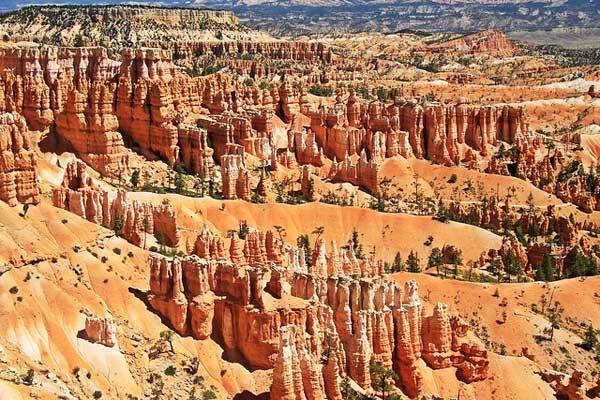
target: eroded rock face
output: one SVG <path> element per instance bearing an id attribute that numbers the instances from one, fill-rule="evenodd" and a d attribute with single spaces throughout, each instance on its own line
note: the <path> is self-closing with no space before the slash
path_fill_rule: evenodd
<path id="1" fill-rule="evenodd" d="M 498 251 L 499 254 L 504 260 L 509 254 L 510 251 L 522 266 L 526 266 L 528 261 L 527 255 L 524 246 L 520 243 L 516 237 L 512 236 L 504 236 L 501 247 Z"/>
<path id="2" fill-rule="evenodd" d="M 251 230 L 244 243 L 243 265 L 222 259 L 201 259 L 195 256 L 171 259 L 153 254 L 149 260 L 151 269 L 149 301 L 155 311 L 167 319 L 177 332 L 197 338 L 216 337 L 227 351 L 239 352 L 250 368 L 273 369 L 272 397 L 289 399 L 341 399 L 340 380 L 344 374 L 366 390 L 372 385 L 369 366 L 376 363 L 398 371 L 401 390 L 413 398 L 420 393 L 423 383 L 416 363 L 421 357 L 432 369 L 456 367 L 458 378 L 467 382 L 485 379 L 488 365 L 486 352 L 467 335 L 468 326 L 457 318 L 449 315 L 445 305 L 437 304 L 431 316 L 425 316 L 415 281 L 408 282 L 403 290 L 393 283 L 368 275 L 364 278 L 349 277 L 340 264 L 335 275 L 328 275 L 329 262 L 323 241 L 319 242 L 306 273 L 298 271 L 296 262 L 289 263 L 281 255 L 273 235 Z M 203 233 L 201 243 L 219 243 L 209 233 Z M 209 250 L 201 250 L 206 254 L 218 254 Z"/>
<path id="3" fill-rule="evenodd" d="M 212 333 L 212 321 L 214 313 L 214 300 L 211 290 L 211 282 L 208 277 L 212 275 L 212 265 L 194 257 L 182 261 L 176 258 L 171 260 L 159 255 L 151 255 L 148 260 L 150 265 L 150 292 L 147 298 L 153 308 L 169 321 L 174 329 L 181 335 L 189 334 L 198 339 L 205 339 Z"/>
<path id="4" fill-rule="evenodd" d="M 296 327 L 292 325 L 281 327 L 279 350 L 273 372 L 273 383 L 271 387 L 270 397 L 274 398 L 288 400 L 317 399 L 325 399 L 324 384 L 323 376 L 320 370 L 319 360 L 312 354 L 307 349 L 303 342 L 304 338 L 296 333 Z"/>
<path id="5" fill-rule="evenodd" d="M 113 229 L 116 233 L 135 245 L 146 247 L 147 235 L 154 235 L 160 241 L 169 246 L 176 247 L 181 239 L 177 228 L 176 215 L 170 204 L 161 204 L 157 206 L 128 199 L 125 191 L 113 192 L 102 190 L 85 174 L 86 165 L 82 163 L 73 163 L 67 166 L 62 186 L 53 189 L 52 195 L 53 205 L 71 212 L 94 223 Z"/>
<path id="6" fill-rule="evenodd" d="M 117 344 L 116 331 L 116 326 L 113 320 L 107 317 L 102 318 L 100 317 L 93 317 L 87 316 L 85 323 L 85 334 L 86 338 L 95 343 L 98 343 L 108 347 L 113 347 Z"/>
<path id="7" fill-rule="evenodd" d="M 552 193 L 563 201 L 575 204 L 582 212 L 591 213 L 600 209 L 600 203 L 596 200 L 598 196 L 598 186 L 600 182 L 600 177 L 588 177 L 573 173 L 572 166 L 578 167 L 573 163 L 566 163 L 566 158 L 562 151 L 556 149 L 553 153 L 549 152 L 541 160 L 537 160 L 536 151 L 540 145 L 541 138 L 537 136 L 527 141 L 521 136 L 516 139 L 517 156 L 507 159 L 500 160 L 496 157 L 492 157 L 485 172 L 503 175 L 511 175 L 508 164 L 515 164 L 514 175 L 531 183 L 547 192 Z"/>
<path id="8" fill-rule="evenodd" d="M 14 207 L 17 203 L 36 204 L 40 201 L 40 189 L 37 180 L 37 164 L 30 135 L 23 117 L 15 113 L 0 113 L 0 199 Z"/>
<path id="9" fill-rule="evenodd" d="M 160 158 L 171 166 L 183 163 L 189 173 L 210 176 L 215 161 L 221 164 L 224 198 L 249 199 L 251 191 L 244 157 L 245 153 L 255 156 L 276 168 L 278 162 L 288 167 L 310 164 L 319 167 L 333 161 L 329 177 L 336 181 L 353 183 L 375 195 L 378 189 L 379 165 L 385 158 L 397 156 L 424 158 L 447 165 L 474 162 L 500 140 L 510 143 L 527 142 L 529 135 L 527 122 L 522 110 L 508 106 L 473 106 L 461 101 L 451 105 L 433 103 L 425 104 L 399 99 L 392 104 L 360 101 L 353 93 L 339 93 L 332 106 L 315 109 L 308 100 L 305 87 L 295 88 L 286 81 L 271 90 L 247 86 L 223 74 L 192 78 L 173 65 L 171 51 L 148 48 L 123 50 L 118 61 L 110 59 L 103 48 L 48 48 L 39 49 L 3 49 L 0 53 L 0 77 L 3 94 L 0 98 L 0 109 L 22 113 L 32 129 L 55 128 L 58 138 L 93 168 L 108 176 L 121 176 L 131 173 L 133 156 L 124 143 L 132 143 L 149 159 Z M 188 43 L 200 54 L 213 51 L 217 54 L 226 54 L 228 47 L 242 54 L 247 52 L 275 55 L 279 59 L 331 62 L 329 51 L 318 43 L 272 43 L 258 46 L 243 42 L 236 48 L 229 42 L 214 49 L 212 44 Z M 278 117 L 288 124 L 287 138 L 277 137 L 274 126 Z M 588 209 L 597 207 L 588 196 L 575 195 L 572 201 Z M 545 179 L 545 173 L 535 179 Z"/>
<path id="10" fill-rule="evenodd" d="M 340 163 L 334 162 L 329 173 L 330 177 L 333 181 L 345 182 L 349 182 L 364 189 L 373 194 L 377 194 L 379 190 L 379 180 L 378 176 L 379 172 L 379 164 L 373 159 L 370 161 L 367 160 L 366 152 L 363 150 L 360 157 L 356 163 L 353 163 L 348 156 Z"/>
<path id="11" fill-rule="evenodd" d="M 250 195 L 249 172 L 245 166 L 244 155 L 244 150 L 241 146 L 233 145 L 229 147 L 230 153 L 221 156 L 221 167 L 222 185 L 223 197 L 227 199 L 238 199 L 250 200 Z"/>
<path id="12" fill-rule="evenodd" d="M 194 254 L 201 258 L 210 259 L 221 259 L 226 257 L 225 247 L 223 239 L 221 237 L 214 234 L 205 226 L 204 228 L 198 236 L 194 245 L 193 255 Z"/>
<path id="13" fill-rule="evenodd" d="M 599 394 L 598 386 L 586 387 L 583 380 L 583 373 L 575 369 L 570 377 L 557 372 L 541 372 L 539 373 L 544 381 L 548 382 L 554 391 L 557 398 L 572 400 L 582 400 L 590 398 L 594 398 Z"/>
<path id="14" fill-rule="evenodd" d="M 397 155 L 408 157 L 413 155 L 419 158 L 424 158 L 447 165 L 454 165 L 460 161 L 472 159 L 475 152 L 487 155 L 487 145 L 496 145 L 500 139 L 511 144 L 530 136 L 523 110 L 511 107 L 481 106 L 473 106 L 462 102 L 452 105 L 445 105 L 434 103 L 421 105 L 413 101 L 399 100 L 391 105 L 375 102 L 361 104 L 351 92 L 345 104 L 339 96 L 336 104 L 331 109 L 308 110 L 304 112 L 311 118 L 310 130 L 316 137 L 317 147 L 312 151 L 313 155 L 322 149 L 323 154 L 333 160 L 345 160 L 347 156 L 361 155 L 364 150 L 368 159 L 379 160 Z M 298 144 L 296 139 L 296 154 Z"/>
<path id="15" fill-rule="evenodd" d="M 572 266 L 572 255 L 576 252 L 590 256 L 595 256 L 591 247 L 582 231 L 598 229 L 594 223 L 577 221 L 558 214 L 552 204 L 545 209 L 533 208 L 526 209 L 521 206 L 511 206 L 508 196 L 503 202 L 498 198 L 492 197 L 483 200 L 482 205 L 466 206 L 457 202 L 451 203 L 448 208 L 453 219 L 481 226 L 499 229 L 503 226 L 517 227 L 528 233 L 534 232 L 536 236 L 542 237 L 556 235 L 560 238 L 561 246 L 544 241 L 535 241 L 524 246 L 513 236 L 505 236 L 500 248 L 482 256 L 480 260 L 480 266 L 492 261 L 493 257 L 500 257 L 501 261 L 511 252 L 520 263 L 523 268 L 523 272 L 534 278 L 536 270 L 541 266 L 544 255 L 548 253 L 553 256 L 556 271 L 562 275 L 568 275 Z"/>
<path id="16" fill-rule="evenodd" d="M 507 57 L 515 54 L 517 48 L 500 30 L 494 29 L 487 30 L 464 36 L 456 39 L 450 40 L 438 45 L 432 45 L 428 47 L 432 50 L 441 52 L 448 51 L 463 53 L 476 54 L 484 53 Z"/>
<path id="17" fill-rule="evenodd" d="M 170 52 L 156 49 L 124 50 L 119 61 L 109 59 L 105 48 L 62 48 L 46 47 L 26 49 L 12 48 L 0 50 L 0 110 L 14 111 L 23 115 L 31 129 L 44 130 L 53 125 L 60 140 L 67 143 L 77 155 L 93 168 L 107 176 L 118 176 L 130 172 L 130 153 L 124 145 L 125 139 L 132 141 L 148 156 L 159 155 L 172 167 L 181 161 L 191 173 L 205 173 L 211 162 L 212 150 L 206 145 L 206 132 L 183 123 L 189 112 L 200 110 L 205 80 L 190 78 L 174 66 Z"/>

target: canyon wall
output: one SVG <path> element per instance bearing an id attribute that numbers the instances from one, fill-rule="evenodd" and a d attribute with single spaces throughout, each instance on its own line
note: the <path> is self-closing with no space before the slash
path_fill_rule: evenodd
<path id="1" fill-rule="evenodd" d="M 123 50 L 119 61 L 111 60 L 104 48 L 10 48 L 0 50 L 0 111 L 21 113 L 32 130 L 54 129 L 58 142 L 65 143 L 78 157 L 106 176 L 124 176 L 132 171 L 131 144 L 149 159 L 160 158 L 173 167 L 182 162 L 188 172 L 206 176 L 215 161 L 221 162 L 222 172 L 233 177 L 227 181 L 228 199 L 234 195 L 242 199 L 248 197 L 240 162 L 233 159 L 246 153 L 267 161 L 275 169 L 277 159 L 289 165 L 301 164 L 323 165 L 327 158 L 335 162 L 329 175 L 335 180 L 351 182 L 376 194 L 378 163 L 384 159 L 396 156 L 424 158 L 449 166 L 474 158 L 477 153 L 486 156 L 489 146 L 497 145 L 499 140 L 511 143 L 530 140 L 527 122 L 522 110 L 508 106 L 473 106 L 461 101 L 453 105 L 433 103 L 419 104 L 412 100 L 397 99 L 393 104 L 360 101 L 352 92 L 338 94 L 333 106 L 316 108 L 308 102 L 306 87 L 294 88 L 287 81 L 269 90 L 246 85 L 225 75 L 192 78 L 175 66 L 170 52 L 156 49 Z M 282 53 L 281 57 L 293 57 L 295 51 L 320 53 L 324 48 L 290 42 L 260 50 Z M 286 140 L 274 136 L 277 119 L 290 123 Z M 285 150 L 288 157 L 280 159 L 278 150 Z M 240 145 L 244 150 L 230 151 L 233 145 Z M 257 51 L 242 46 L 239 51 Z M 358 161 L 347 161 L 356 154 Z"/>
<path id="2" fill-rule="evenodd" d="M 0 199 L 14 207 L 17 203 L 36 204 L 40 201 L 40 189 L 37 180 L 37 164 L 30 132 L 23 117 L 14 112 L 10 113 L 0 113 Z"/>
<path id="3" fill-rule="evenodd" d="M 129 200 L 125 191 L 114 192 L 103 190 L 86 174 L 86 165 L 80 162 L 70 163 L 67 167 L 62 186 L 53 188 L 52 195 L 53 206 L 67 210 L 87 220 L 114 230 L 116 235 L 122 237 L 133 244 L 145 247 L 149 236 L 154 236 L 159 244 L 175 247 L 179 244 L 180 236 L 177 227 L 175 210 L 167 203 L 156 205 Z"/>
<path id="4" fill-rule="evenodd" d="M 431 315 L 427 315 L 419 297 L 417 283 L 411 280 L 402 288 L 381 278 L 383 264 L 368 260 L 357 260 L 353 254 L 343 254 L 334 246 L 329 254 L 320 240 L 307 266 L 299 262 L 297 249 L 289 249 L 270 232 L 251 231 L 244 241 L 243 252 L 239 237 L 233 235 L 228 256 L 222 239 L 205 229 L 196 240 L 196 252 L 206 257 L 193 256 L 170 259 L 157 255 L 150 255 L 150 291 L 147 298 L 155 311 L 168 320 L 178 333 L 201 339 L 211 336 L 217 338 L 227 352 L 240 353 L 248 367 L 254 369 L 273 369 L 272 398 L 284 399 L 311 398 L 341 399 L 340 386 L 342 377 L 346 376 L 365 389 L 372 387 L 369 365 L 380 364 L 399 373 L 396 385 L 413 399 L 421 393 L 423 380 L 418 362 L 421 358 L 430 369 L 456 367 L 456 378 L 468 383 L 486 378 L 488 364 L 486 352 L 468 330 L 468 325 L 457 317 L 449 315 L 445 304 L 436 304 Z M 356 269 L 349 267 L 352 259 L 356 260 Z"/>

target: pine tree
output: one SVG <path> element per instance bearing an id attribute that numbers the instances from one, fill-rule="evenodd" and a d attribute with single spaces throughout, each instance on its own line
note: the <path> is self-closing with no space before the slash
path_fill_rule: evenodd
<path id="1" fill-rule="evenodd" d="M 177 172 L 175 176 L 174 182 L 176 193 L 181 193 L 185 187 L 186 183 L 186 180 L 184 174 Z"/>
<path id="2" fill-rule="evenodd" d="M 528 207 L 529 213 L 533 214 L 535 210 L 535 206 L 533 194 L 530 192 L 527 198 L 526 205 L 527 203 Z"/>
<path id="3" fill-rule="evenodd" d="M 399 272 L 404 271 L 404 264 L 400 254 L 400 252 L 397 252 L 394 259 L 392 266 L 392 272 Z"/>
<path id="4" fill-rule="evenodd" d="M 358 259 L 364 259 L 364 254 L 362 244 L 360 244 L 359 239 L 359 232 L 355 229 L 353 229 L 352 235 L 351 239 L 353 248 L 355 255 Z"/>
<path id="5" fill-rule="evenodd" d="M 123 220 L 121 216 L 122 215 L 117 214 L 115 217 L 113 225 L 113 230 L 115 234 L 115 236 L 119 237 L 121 234 L 123 226 Z"/>
<path id="6" fill-rule="evenodd" d="M 522 271 L 522 266 L 521 261 L 517 259 L 515 252 L 511 249 L 510 248 L 503 258 L 504 268 L 509 283 L 511 280 L 511 275 L 520 275 Z"/>
<path id="7" fill-rule="evenodd" d="M 297 247 L 300 248 L 304 248 L 305 257 L 305 261 L 306 265 L 310 265 L 312 255 L 312 251 L 309 237 L 307 234 L 303 234 L 298 236 L 297 241 Z"/>
<path id="8" fill-rule="evenodd" d="M 553 281 L 555 272 L 554 268 L 555 262 L 553 257 L 549 253 L 545 253 L 543 258 L 542 263 L 536 272 L 536 280 L 541 281 Z"/>
<path id="9" fill-rule="evenodd" d="M 462 254 L 462 250 L 458 249 L 457 248 L 455 252 L 452 252 L 451 259 L 451 263 L 455 265 L 462 265 L 463 261 Z"/>
<path id="10" fill-rule="evenodd" d="M 316 235 L 315 241 L 315 245 L 316 245 L 320 237 L 324 234 L 324 230 L 325 230 L 324 226 L 317 226 L 319 227 L 315 227 L 315 228 L 312 232 L 312 234 Z"/>
<path id="11" fill-rule="evenodd" d="M 381 365 L 382 364 L 376 363 L 378 364 L 371 364 L 369 367 L 372 383 L 374 389 L 381 392 L 381 399 L 384 400 L 386 399 L 386 394 L 392 391 L 394 387 L 390 382 L 392 380 L 397 378 L 397 374 L 391 369 L 388 369 Z"/>
<path id="12" fill-rule="evenodd" d="M 311 177 L 308 182 L 308 186 L 307 200 L 310 201 L 314 201 L 315 197 L 315 191 L 314 178 Z"/>
<path id="13" fill-rule="evenodd" d="M 553 341 L 554 330 L 561 328 L 562 318 L 562 314 L 564 310 L 560 303 L 561 302 L 556 301 L 553 307 L 549 308 L 547 316 L 550 323 L 550 326 L 545 331 L 550 335 L 549 339 Z"/>
<path id="14" fill-rule="evenodd" d="M 443 256 L 441 251 L 438 247 L 434 247 L 432 250 L 428 260 L 428 267 L 430 268 L 435 267 L 437 276 L 439 276 L 439 267 L 443 265 L 444 264 L 443 260 Z"/>
<path id="15" fill-rule="evenodd" d="M 576 251 L 574 255 L 573 260 L 571 271 L 567 275 L 567 277 L 588 276 L 593 276 L 598 274 L 598 268 L 597 263 L 592 257 L 587 257 L 582 253 L 580 251 Z"/>
<path id="16" fill-rule="evenodd" d="M 590 324 L 584 335 L 584 341 L 581 346 L 585 349 L 589 351 L 596 349 L 600 344 L 600 342 L 598 338 L 596 330 L 594 330 L 593 326 Z"/>
<path id="17" fill-rule="evenodd" d="M 132 173 L 130 180 L 130 182 L 133 188 L 137 188 L 139 183 L 140 173 L 141 172 L 137 169 L 135 169 Z"/>
<path id="18" fill-rule="evenodd" d="M 416 273 L 421 272 L 420 261 L 417 253 L 411 250 L 407 259 L 407 263 L 408 271 L 411 272 Z"/>

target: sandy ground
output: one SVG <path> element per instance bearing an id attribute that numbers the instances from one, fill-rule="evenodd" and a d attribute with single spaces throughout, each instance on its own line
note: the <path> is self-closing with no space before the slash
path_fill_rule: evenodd
<path id="1" fill-rule="evenodd" d="M 434 220 L 428 216 L 380 213 L 369 209 L 354 207 L 343 207 L 318 203 L 309 203 L 297 206 L 282 204 L 253 204 L 238 200 L 222 201 L 207 198 L 195 199 L 174 195 L 166 195 L 170 202 L 178 212 L 178 221 L 182 229 L 183 236 L 193 245 L 195 238 L 205 224 L 216 232 L 226 233 L 230 229 L 237 229 L 239 220 L 246 220 L 249 226 L 262 230 L 272 229 L 276 225 L 284 227 L 287 233 L 285 240 L 293 244 L 300 234 L 311 234 L 316 227 L 325 226 L 324 237 L 326 241 L 336 240 L 338 246 L 344 245 L 350 238 L 351 233 L 355 228 L 359 233 L 365 251 L 371 251 L 374 245 L 378 257 L 391 261 L 398 250 L 405 258 L 410 250 L 416 250 L 423 260 L 430 252 L 430 247 L 454 243 L 459 238 L 469 237 L 469 241 L 461 245 L 465 261 L 478 258 L 484 249 L 499 248 L 501 241 L 500 237 L 488 231 L 473 226 L 453 222 L 443 223 Z M 147 193 L 132 193 L 130 197 L 159 204 L 164 196 Z M 424 244 L 429 236 L 433 236 L 433 242 L 429 247 Z"/>
<path id="2" fill-rule="evenodd" d="M 0 338 L 0 345 L 14 365 L 21 367 L 17 374 L 22 375 L 30 368 L 34 369 L 39 380 L 49 385 L 38 365 L 43 365 L 57 376 L 57 388 L 66 386 L 90 397 L 94 390 L 100 390 L 112 398 L 122 398 L 127 393 L 143 397 L 142 387 L 146 374 L 153 367 L 146 354 L 148 348 L 166 328 L 155 314 L 149 311 L 137 294 L 148 291 L 147 253 L 121 239 L 113 237 L 111 232 L 71 214 L 43 203 L 30 209 L 25 218 L 18 216 L 19 209 L 0 204 L 0 240 L 3 246 L 0 262 L 7 269 L 0 277 L 0 324 L 4 332 Z M 175 335 L 175 348 L 181 357 L 197 356 L 201 359 L 200 374 L 205 377 L 207 385 L 215 385 L 220 398 L 226 398 L 244 389 L 255 390 L 257 386 L 254 376 L 240 365 L 222 360 L 220 347 L 211 340 L 197 341 Z M 78 338 L 78 332 L 84 328 L 85 314 L 103 316 L 110 315 L 118 324 L 118 347 L 109 348 Z M 75 367 L 92 372 L 92 379 L 78 383 L 71 372 Z M 17 399 L 12 390 L 22 391 L 22 387 L 17 388 L 4 383 L 11 399 Z M 264 390 L 264 379 L 259 377 L 259 392 Z M 18 288 L 16 293 L 10 292 L 13 287 Z"/>
<path id="3" fill-rule="evenodd" d="M 524 347 L 533 355 L 540 368 L 564 369 L 567 373 L 576 368 L 584 371 L 591 381 L 591 373 L 596 368 L 592 353 L 584 350 L 576 345 L 582 343 L 583 324 L 598 325 L 600 320 L 600 277 L 565 280 L 548 284 L 540 283 L 486 284 L 453 280 L 446 280 L 423 274 L 400 273 L 388 277 L 393 281 L 403 283 L 408 280 L 415 279 L 419 282 L 420 294 L 429 300 L 430 305 L 439 302 L 448 304 L 449 310 L 460 315 L 479 331 L 479 336 L 489 336 L 489 341 L 499 350 L 501 343 L 505 346 L 508 359 L 517 359 L 523 361 L 524 357 L 514 358 L 521 355 Z M 564 308 L 562 328 L 555 330 L 554 340 L 537 342 L 535 336 L 543 334 L 543 330 L 549 326 L 547 319 L 539 313 L 532 312 L 532 303 L 541 308 L 541 297 L 544 293 L 547 297 L 559 302 Z M 496 381 L 502 376 L 500 371 L 492 370 Z M 507 314 L 506 322 L 502 323 L 503 313 Z M 497 289 L 500 297 L 492 296 Z"/>
<path id="4" fill-rule="evenodd" d="M 111 232 L 44 203 L 30 209 L 25 218 L 18 216 L 19 209 L 0 204 L 0 235 L 11 251 L 3 254 L 2 264 L 15 264 L 0 276 L 0 324 L 5 332 L 0 338 L 0 344 L 13 365 L 21 366 L 17 373 L 22 374 L 32 367 L 43 384 L 40 388 L 55 394 L 63 385 L 89 395 L 96 389 L 116 398 L 127 393 L 143 396 L 142 379 L 154 367 L 144 352 L 165 327 L 136 294 L 148 290 L 146 256 L 144 251 L 112 236 Z M 490 353 L 492 378 L 485 382 L 466 385 L 450 379 L 455 370 L 434 371 L 422 366 L 426 392 L 454 396 L 460 391 L 462 399 L 501 399 L 493 393 L 509 394 L 529 393 L 531 399 L 549 398 L 549 389 L 534 372 L 558 363 L 568 370 L 574 365 L 584 366 L 591 371 L 590 356 L 575 345 L 581 341 L 572 330 L 579 323 L 600 321 L 600 278 L 558 282 L 545 289 L 542 284 L 499 285 L 500 298 L 492 297 L 496 285 L 443 280 L 422 274 L 403 273 L 389 277 L 401 283 L 409 279 L 418 279 L 429 309 L 437 301 L 448 302 L 451 310 L 474 322 L 476 329 L 486 326 L 490 342 L 506 345 L 506 356 Z M 457 224 L 441 224 L 427 217 L 378 213 L 370 210 L 314 204 L 298 206 L 276 205 L 255 205 L 243 202 L 185 198 L 168 194 L 169 201 L 180 211 L 180 222 L 185 232 L 195 232 L 206 223 L 214 230 L 222 233 L 237 227 L 237 220 L 246 219 L 251 226 L 266 229 L 278 224 L 286 228 L 288 241 L 320 224 L 326 226 L 325 237 L 342 243 L 346 234 L 356 227 L 366 248 L 375 243 L 371 238 L 378 238 L 378 253 L 390 257 L 398 250 L 405 255 L 411 248 L 426 252 L 423 242 L 430 233 L 434 238 L 434 245 L 440 246 L 457 238 L 469 237 L 463 250 L 466 258 L 478 256 L 482 248 L 499 246 L 500 238 L 478 228 Z M 197 355 L 201 361 L 201 374 L 215 387 L 221 399 L 245 390 L 260 393 L 268 389 L 268 374 L 248 372 L 243 366 L 222 360 L 220 347 L 211 340 L 197 341 L 175 335 L 175 345 L 178 359 Z M 556 330 L 555 340 L 537 345 L 534 338 L 548 323 L 545 319 L 531 310 L 531 304 L 538 302 L 542 293 L 550 293 L 556 288 L 553 296 L 565 306 L 565 329 Z M 78 338 L 78 333 L 84 326 L 85 314 L 113 316 L 118 326 L 118 347 L 111 349 Z M 30 390 L 3 381 L 1 388 L 4 398 L 27 398 Z M 91 372 L 92 379 L 77 380 L 71 372 L 76 367 Z M 57 383 L 52 383 L 38 368 L 39 361 L 56 375 Z M 518 355 L 525 346 L 536 356 L 536 363 Z M 132 197 L 161 202 L 161 196 L 137 193 Z M 507 323 L 497 323 L 504 309 L 508 314 Z M 505 296 L 508 302 L 507 308 L 498 305 Z M 19 288 L 16 294 L 9 291 L 13 287 Z M 142 341 L 132 340 L 136 334 Z"/>

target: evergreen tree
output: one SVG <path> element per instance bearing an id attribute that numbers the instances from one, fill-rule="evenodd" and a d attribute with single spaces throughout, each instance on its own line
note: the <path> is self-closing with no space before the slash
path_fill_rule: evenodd
<path id="1" fill-rule="evenodd" d="M 26 216 L 28 211 L 30 207 L 30 205 L 26 203 L 27 204 L 23 204 L 21 216 L 24 217 Z"/>
<path id="2" fill-rule="evenodd" d="M 509 249 L 505 256 L 503 257 L 504 269 L 509 283 L 511 280 L 511 275 L 520 275 L 522 272 L 522 266 L 521 261 L 517 259 L 516 255 L 512 249 Z"/>
<path id="3" fill-rule="evenodd" d="M 307 201 L 313 201 L 315 197 L 315 191 L 314 178 L 311 177 L 309 180 L 308 185 Z"/>
<path id="4" fill-rule="evenodd" d="M 443 256 L 441 251 L 438 247 L 434 247 L 432 250 L 428 260 L 428 267 L 430 268 L 435 267 L 437 276 L 439 276 L 439 267 L 443 265 L 444 264 L 443 260 Z"/>
<path id="5" fill-rule="evenodd" d="M 560 303 L 561 302 L 556 301 L 553 307 L 549 308 L 547 314 L 550 325 L 545 331 L 550 335 L 549 339 L 553 341 L 554 330 L 560 328 L 562 321 L 562 314 L 564 310 Z"/>
<path id="6" fill-rule="evenodd" d="M 185 187 L 186 183 L 186 180 L 184 174 L 180 172 L 177 172 L 175 176 L 174 182 L 176 193 L 181 193 Z"/>
<path id="7" fill-rule="evenodd" d="M 527 198 L 526 204 L 528 205 L 528 209 L 529 213 L 533 214 L 535 210 L 535 206 L 533 194 L 530 192 Z"/>
<path id="8" fill-rule="evenodd" d="M 345 376 L 342 381 L 340 385 L 340 389 L 342 396 L 343 399 L 348 400 L 358 400 L 362 399 L 362 397 L 352 386 L 348 377 L 346 376 Z"/>
<path id="9" fill-rule="evenodd" d="M 311 246 L 309 237 L 307 234 L 303 234 L 298 236 L 297 241 L 297 246 L 298 248 L 302 248 L 304 249 L 306 265 L 310 265 L 312 254 Z"/>
<path id="10" fill-rule="evenodd" d="M 591 324 L 590 324 L 584 335 L 584 341 L 581 346 L 585 349 L 589 351 L 596 349 L 600 344 L 596 331 Z"/>
<path id="11" fill-rule="evenodd" d="M 553 281 L 554 279 L 555 269 L 554 271 L 555 261 L 553 256 L 548 253 L 546 253 L 543 258 L 542 263 L 536 272 L 536 280 L 541 281 Z"/>
<path id="12" fill-rule="evenodd" d="M 441 199 L 440 199 L 438 203 L 437 213 L 436 214 L 435 219 L 439 221 L 444 223 L 448 222 L 451 217 L 451 216 L 450 212 Z"/>
<path id="13" fill-rule="evenodd" d="M 378 364 L 371 364 L 369 367 L 372 383 L 374 389 L 381 392 L 381 399 L 384 400 L 386 399 L 386 394 L 393 390 L 394 386 L 389 382 L 393 379 L 397 378 L 397 374 L 391 369 L 388 369 L 381 365 L 382 364 L 376 363 Z"/>
<path id="14" fill-rule="evenodd" d="M 80 34 L 78 34 L 74 37 L 73 42 L 73 46 L 76 47 L 83 47 L 85 43 L 82 35 Z"/>
<path id="15" fill-rule="evenodd" d="M 499 256 L 494 256 L 492 259 L 488 268 L 488 272 L 489 271 L 497 276 L 497 281 L 500 282 L 500 280 L 502 269 L 502 262 Z"/>
<path id="16" fill-rule="evenodd" d="M 351 239 L 353 248 L 355 255 L 358 259 L 364 259 L 364 255 L 363 248 L 362 244 L 360 244 L 359 239 L 359 232 L 355 229 L 353 229 L 352 235 Z"/>
<path id="17" fill-rule="evenodd" d="M 135 169 L 132 174 L 130 180 L 130 182 L 133 188 L 137 188 L 139 183 L 140 173 L 139 169 Z"/>
<path id="18" fill-rule="evenodd" d="M 462 265 L 463 261 L 462 254 L 462 250 L 458 249 L 456 249 L 456 251 L 452 253 L 451 258 L 451 263 L 455 265 Z"/>
<path id="19" fill-rule="evenodd" d="M 598 275 L 598 268 L 597 263 L 592 257 L 587 257 L 582 253 L 580 251 L 576 251 L 573 257 L 573 261 L 571 270 L 566 277 L 591 276 Z"/>
<path id="20" fill-rule="evenodd" d="M 121 234 L 123 226 L 123 220 L 121 216 L 122 215 L 117 214 L 115 217 L 113 225 L 113 230 L 115 234 L 115 236 L 119 237 Z"/>
<path id="21" fill-rule="evenodd" d="M 316 235 L 315 242 L 315 248 L 320 238 L 324 233 L 325 229 L 324 226 L 317 226 L 319 227 L 315 227 L 315 228 L 312 232 L 312 234 Z"/>
<path id="22" fill-rule="evenodd" d="M 521 243 L 524 245 L 528 244 L 527 243 L 523 230 L 520 224 L 516 224 L 515 228 L 514 226 L 514 231 L 515 235 L 519 241 Z"/>
<path id="23" fill-rule="evenodd" d="M 407 259 L 407 263 L 408 271 L 411 272 L 416 273 L 421 272 L 420 261 L 417 253 L 411 250 Z"/>
<path id="24" fill-rule="evenodd" d="M 392 266 L 392 272 L 399 272 L 404 271 L 404 265 L 400 252 L 397 252 L 394 259 Z"/>
<path id="25" fill-rule="evenodd" d="M 249 232 L 250 232 L 250 228 L 246 220 L 241 220 L 238 225 L 238 237 L 243 240 L 245 240 Z"/>
<path id="26" fill-rule="evenodd" d="M 499 159 L 504 159 L 506 156 L 506 148 L 504 143 L 501 143 L 500 147 L 499 148 L 497 154 L 496 152 L 496 157 Z"/>

